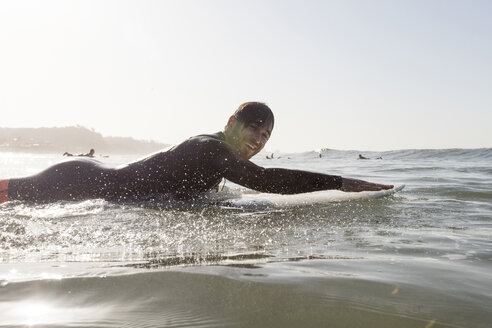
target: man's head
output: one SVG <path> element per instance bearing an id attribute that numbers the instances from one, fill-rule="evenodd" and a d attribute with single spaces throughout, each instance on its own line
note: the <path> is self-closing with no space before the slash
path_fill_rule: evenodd
<path id="1" fill-rule="evenodd" d="M 274 117 L 272 111 L 266 104 L 258 102 L 248 102 L 241 105 L 229 119 L 224 131 L 226 140 L 235 150 L 238 156 L 243 159 L 249 159 L 263 149 L 271 134 L 274 124 Z"/>

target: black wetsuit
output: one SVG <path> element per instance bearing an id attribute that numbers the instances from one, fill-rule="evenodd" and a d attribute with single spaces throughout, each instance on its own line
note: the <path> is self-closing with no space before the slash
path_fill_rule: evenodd
<path id="1" fill-rule="evenodd" d="M 341 188 L 342 177 L 304 171 L 276 168 L 264 168 L 256 165 L 250 161 L 238 159 L 224 139 L 224 134 L 220 132 L 212 135 L 201 135 L 193 137 L 167 151 L 156 153 L 142 160 L 116 168 L 107 167 L 97 161 L 90 159 L 76 159 L 57 164 L 33 176 L 10 179 L 8 186 L 8 199 L 40 201 L 73 200 L 100 198 L 111 200 L 123 200 L 140 199 L 159 194 L 191 195 L 217 188 L 223 178 L 243 186 L 262 192 L 290 194 Z"/>

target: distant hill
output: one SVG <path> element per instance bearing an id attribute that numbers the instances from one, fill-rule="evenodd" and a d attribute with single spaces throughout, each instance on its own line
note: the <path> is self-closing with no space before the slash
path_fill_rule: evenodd
<path id="1" fill-rule="evenodd" d="M 73 127 L 35 128 L 0 128 L 0 152 L 24 152 L 47 153 L 62 153 L 67 152 L 75 154 L 86 153 L 92 148 L 96 150 L 96 155 L 103 154 L 143 154 L 153 152 L 168 146 L 167 144 L 151 141 L 146 141 L 138 140 L 128 137 L 104 137 L 99 133 L 81 126 Z"/>

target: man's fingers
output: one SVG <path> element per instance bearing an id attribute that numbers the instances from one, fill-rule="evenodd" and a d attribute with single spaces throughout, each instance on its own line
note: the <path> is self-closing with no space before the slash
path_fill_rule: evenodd
<path id="1" fill-rule="evenodd" d="M 391 189 L 395 186 L 394 185 L 390 185 L 373 183 L 361 180 L 347 178 L 343 180 L 342 188 L 340 190 L 348 192 L 372 191 L 377 191 Z"/>
<path id="2" fill-rule="evenodd" d="M 368 183 L 365 190 L 375 191 L 391 189 L 395 186 L 392 185 L 388 185 L 378 184 Z"/>
<path id="3" fill-rule="evenodd" d="M 383 188 L 381 189 L 390 189 L 394 188 L 394 185 L 382 185 Z"/>

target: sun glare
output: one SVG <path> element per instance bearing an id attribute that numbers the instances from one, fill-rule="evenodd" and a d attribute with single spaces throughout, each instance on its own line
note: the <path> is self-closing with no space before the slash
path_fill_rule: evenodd
<path id="1" fill-rule="evenodd" d="M 91 322 L 99 320 L 105 316 L 108 311 L 108 307 L 74 307 L 70 308 L 57 303 L 36 299 L 26 300 L 10 302 L 0 302 L 0 313 L 2 313 L 2 323 L 6 325 L 34 326 L 35 325 L 63 325 L 72 323 Z"/>
<path id="2" fill-rule="evenodd" d="M 25 316 L 25 324 L 29 325 L 40 324 L 45 324 L 54 323 L 50 320 L 56 320 L 59 314 L 55 306 L 46 302 L 32 302 L 23 305 L 22 308 L 18 308 L 17 311 L 20 316 Z"/>

